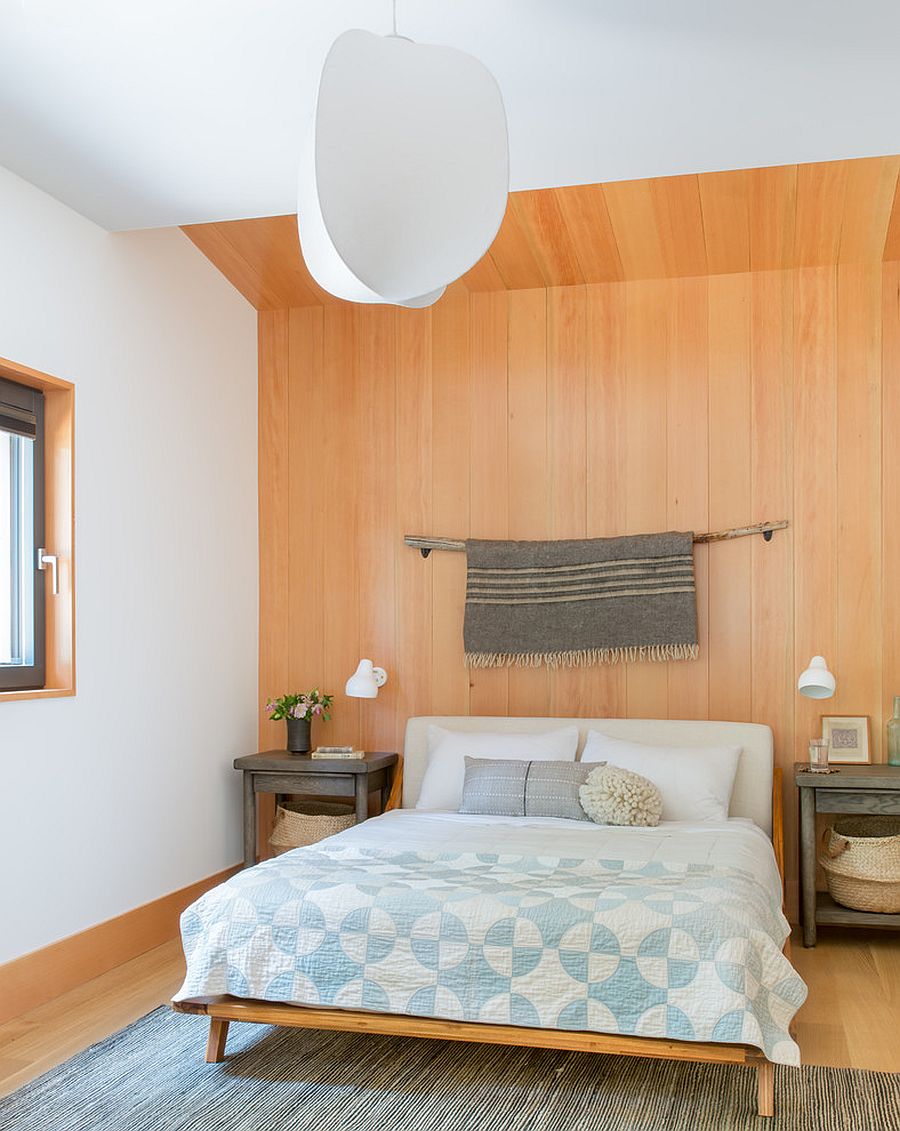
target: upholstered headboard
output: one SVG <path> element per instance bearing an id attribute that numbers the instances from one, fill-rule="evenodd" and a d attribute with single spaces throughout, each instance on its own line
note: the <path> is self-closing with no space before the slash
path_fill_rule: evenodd
<path id="1" fill-rule="evenodd" d="M 427 727 L 433 724 L 455 731 L 540 732 L 566 725 L 577 725 L 579 729 L 579 758 L 588 730 L 596 730 L 605 735 L 637 742 L 675 746 L 707 746 L 726 745 L 742 747 L 729 815 L 750 818 L 771 837 L 772 827 L 773 739 L 771 729 L 766 725 L 714 721 L 456 716 L 452 717 L 413 717 L 407 723 L 404 752 L 403 785 L 403 807 L 413 807 L 418 797 L 427 759 Z"/>

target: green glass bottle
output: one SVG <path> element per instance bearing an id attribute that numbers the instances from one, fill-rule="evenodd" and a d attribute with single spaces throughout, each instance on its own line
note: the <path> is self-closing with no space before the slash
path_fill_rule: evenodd
<path id="1" fill-rule="evenodd" d="M 889 764 L 900 766 L 900 696 L 895 696 L 893 703 L 893 717 L 887 722 L 887 757 Z"/>

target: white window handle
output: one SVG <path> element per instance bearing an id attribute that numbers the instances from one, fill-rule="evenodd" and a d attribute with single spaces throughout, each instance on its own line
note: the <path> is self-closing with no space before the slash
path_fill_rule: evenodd
<path id="1" fill-rule="evenodd" d="M 42 571 L 46 571 L 49 565 L 51 572 L 51 592 L 54 596 L 59 595 L 58 555 L 48 553 L 44 547 L 37 550 L 37 568 Z"/>

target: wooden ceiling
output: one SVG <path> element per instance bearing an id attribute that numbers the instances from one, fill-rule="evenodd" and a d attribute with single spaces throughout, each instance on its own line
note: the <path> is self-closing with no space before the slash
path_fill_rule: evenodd
<path id="1" fill-rule="evenodd" d="M 691 276 L 900 258 L 900 156 L 893 156 L 517 192 L 511 194 L 503 224 L 489 252 L 455 285 L 474 292 L 527 289 L 625 280 Z M 187 226 L 184 232 L 258 310 L 338 303 L 315 283 L 302 260 L 294 215 Z"/>

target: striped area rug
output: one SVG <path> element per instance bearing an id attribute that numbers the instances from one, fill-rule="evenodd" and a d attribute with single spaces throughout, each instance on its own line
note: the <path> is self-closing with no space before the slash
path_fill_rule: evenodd
<path id="1" fill-rule="evenodd" d="M 208 1066 L 203 1060 L 207 1020 L 178 1014 L 162 1007 L 110 1039 L 93 1047 L 0 1102 L 1 1131 L 354 1131 L 626 1131 L 890 1131 L 900 1127 L 900 1075 L 808 1067 L 776 1070 L 777 1118 L 768 1121 L 755 1116 L 755 1073 L 742 1067 L 680 1064 L 584 1054 L 372 1036 L 232 1025 L 226 1063 Z"/>

